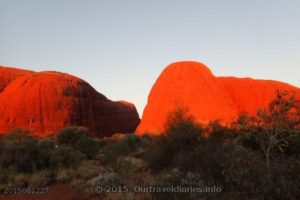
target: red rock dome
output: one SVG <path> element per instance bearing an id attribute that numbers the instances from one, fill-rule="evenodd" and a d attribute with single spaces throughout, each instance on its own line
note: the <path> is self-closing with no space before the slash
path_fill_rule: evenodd
<path id="1" fill-rule="evenodd" d="M 162 72 L 152 88 L 149 95 L 147 104 L 144 111 L 142 120 L 136 132 L 141 133 L 149 131 L 152 132 L 157 133 L 163 130 L 167 115 L 178 107 L 187 107 L 190 113 L 196 117 L 199 122 L 206 123 L 212 120 L 223 119 L 230 120 L 235 118 L 237 114 L 237 108 L 227 91 L 225 87 L 221 84 L 219 82 L 205 65 L 197 62 L 178 62 L 170 65 Z"/>
<path id="2" fill-rule="evenodd" d="M 19 69 L 10 67 L 6 67 L 0 66 L 0 92 L 2 92 L 5 88 L 8 85 L 14 80 L 19 77 L 28 74 L 33 73 L 33 71 Z"/>
<path id="3" fill-rule="evenodd" d="M 139 135 L 145 132 L 150 132 L 154 134 L 158 134 L 163 131 L 167 116 L 178 107 L 184 107 L 188 108 L 190 114 L 194 116 L 198 122 L 206 124 L 211 121 L 215 120 L 219 120 L 224 123 L 230 122 L 237 118 L 238 114 L 244 111 L 253 114 L 261 107 L 266 107 L 275 96 L 277 89 L 291 92 L 300 95 L 300 89 L 284 83 L 273 81 L 233 78 L 235 77 L 222 77 L 218 78 L 214 76 L 206 66 L 197 62 L 186 62 L 176 62 L 166 67 L 160 75 L 152 88 L 148 97 L 148 101 L 143 113 L 141 122 L 136 131 Z"/>
<path id="4" fill-rule="evenodd" d="M 289 93 L 289 95 L 295 95 L 296 99 L 300 99 L 300 89 L 291 85 L 277 81 L 269 80 L 257 80 L 249 78 L 222 77 L 218 77 L 219 82 L 225 86 L 231 97 L 234 102 L 238 108 L 239 112 L 245 112 L 251 115 L 255 115 L 259 108 L 266 108 L 272 100 L 276 98 L 276 90 L 281 91 L 285 91 Z"/>
<path id="5" fill-rule="evenodd" d="M 87 127 L 93 135 L 99 137 L 108 136 L 114 133 L 126 133 L 133 132 L 139 123 L 139 118 L 134 105 L 126 102 L 114 102 L 108 99 L 103 95 L 99 93 L 86 82 L 74 76 L 57 72 L 40 72 L 38 73 L 32 73 L 21 76 L 10 83 L 0 95 L 0 132 L 5 133 L 17 127 L 31 130 L 39 136 L 44 136 L 51 132 L 55 132 L 66 126 L 74 125 Z"/>

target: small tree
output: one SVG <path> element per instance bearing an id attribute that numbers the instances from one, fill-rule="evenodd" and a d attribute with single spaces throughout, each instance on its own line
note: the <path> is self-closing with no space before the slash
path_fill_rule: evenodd
<path id="1" fill-rule="evenodd" d="M 192 115 L 189 114 L 187 109 L 179 107 L 175 110 L 169 114 L 165 126 L 165 130 L 163 134 L 153 139 L 153 143 L 150 146 L 148 151 L 146 155 L 146 159 L 148 162 L 151 169 L 157 170 L 168 166 L 173 163 L 177 161 L 176 155 L 180 153 L 182 155 L 186 153 L 191 152 L 203 141 L 203 135 L 204 129 L 200 125 L 196 123 Z"/>
<path id="2" fill-rule="evenodd" d="M 243 138 L 248 144 L 251 143 L 251 146 L 258 149 L 262 151 L 265 158 L 268 174 L 270 177 L 270 169 L 272 157 L 275 156 L 275 152 L 284 152 L 289 145 L 290 141 L 299 134 L 299 128 L 300 122 L 299 111 L 296 105 L 297 102 L 293 96 L 289 96 L 287 92 L 281 92 L 277 91 L 276 97 L 269 105 L 268 109 L 259 109 L 256 116 L 252 117 L 244 115 L 238 120 L 239 124 L 239 131 L 244 132 Z"/>
<path id="3" fill-rule="evenodd" d="M 173 145 L 173 151 L 186 151 L 193 150 L 194 147 L 199 144 L 199 142 L 201 139 L 203 135 L 204 129 L 197 123 L 192 115 L 187 112 L 189 111 L 185 108 L 179 107 L 174 111 L 170 113 L 167 119 L 165 126 L 165 130 L 166 142 L 171 145 Z"/>

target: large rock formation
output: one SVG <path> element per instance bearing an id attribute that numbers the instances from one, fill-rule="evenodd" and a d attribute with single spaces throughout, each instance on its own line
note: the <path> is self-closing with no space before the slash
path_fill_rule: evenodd
<path id="1" fill-rule="evenodd" d="M 124 101 L 114 102 L 108 99 L 103 95 L 99 93 L 86 82 L 74 76 L 63 73 L 55 72 L 41 72 L 37 73 L 29 73 L 19 77 L 12 81 L 0 94 L 0 133 L 5 133 L 17 127 L 31 130 L 39 136 L 44 136 L 50 133 L 53 133 L 66 126 L 73 125 L 87 127 L 94 136 L 98 137 L 109 136 L 115 133 L 126 133 L 133 132 L 139 123 L 139 117 L 134 105 Z"/>
<path id="2" fill-rule="evenodd" d="M 157 134 L 164 130 L 164 127 L 168 114 L 179 107 L 186 107 L 189 111 L 196 119 L 200 123 L 206 124 L 217 119 L 223 123 L 228 123 L 236 119 L 240 112 L 247 112 L 252 115 L 261 107 L 266 107 L 276 94 L 276 90 L 284 91 L 288 91 L 293 94 L 300 95 L 300 89 L 284 83 L 274 81 L 256 80 L 247 78 L 243 79 L 230 77 L 222 77 L 218 78 L 214 76 L 206 66 L 197 62 L 178 62 L 170 65 L 166 68 L 162 72 L 152 88 L 148 97 L 148 102 L 145 108 L 141 122 L 137 129 L 137 134 L 142 134 L 146 132 Z"/>
<path id="3" fill-rule="evenodd" d="M 15 68 L 0 66 L 0 92 L 2 92 L 6 86 L 12 82 L 12 81 L 21 76 L 27 74 L 33 73 L 33 71 L 19 69 Z"/>
<path id="4" fill-rule="evenodd" d="M 276 90 L 283 92 L 285 91 L 289 93 L 289 95 L 294 95 L 298 99 L 300 99 L 300 88 L 295 87 L 291 85 L 277 81 L 269 80 L 257 80 L 249 78 L 222 77 L 217 77 L 218 81 L 223 85 L 224 85 L 237 107 L 239 112 L 245 112 L 251 115 L 255 115 L 259 108 L 266 108 L 272 100 L 276 98 Z"/>

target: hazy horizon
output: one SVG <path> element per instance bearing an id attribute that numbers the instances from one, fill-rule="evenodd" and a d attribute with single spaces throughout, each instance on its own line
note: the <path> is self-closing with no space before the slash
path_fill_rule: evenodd
<path id="1" fill-rule="evenodd" d="M 0 33 L 0 65 L 28 69 L 37 71 L 52 70 L 59 71 L 75 75 L 89 82 L 96 90 L 112 100 L 125 100 L 135 104 L 141 117 L 150 89 L 163 69 L 170 63 L 183 60 L 191 60 L 203 63 L 209 67 L 215 76 L 229 76 L 276 80 L 300 87 L 300 12 L 300 2 L 293 0 L 277 1 L 267 0 L 262 2 L 258 0 L 241 2 L 237 0 L 232 0 L 215 3 L 211 1 L 140 1 L 134 0 L 126 1 L 83 1 L 75 0 L 53 1 L 47 0 L 43 1 L 33 0 L 22 1 L 12 0 L 0 0 L 0 24 L 2 29 Z"/>

